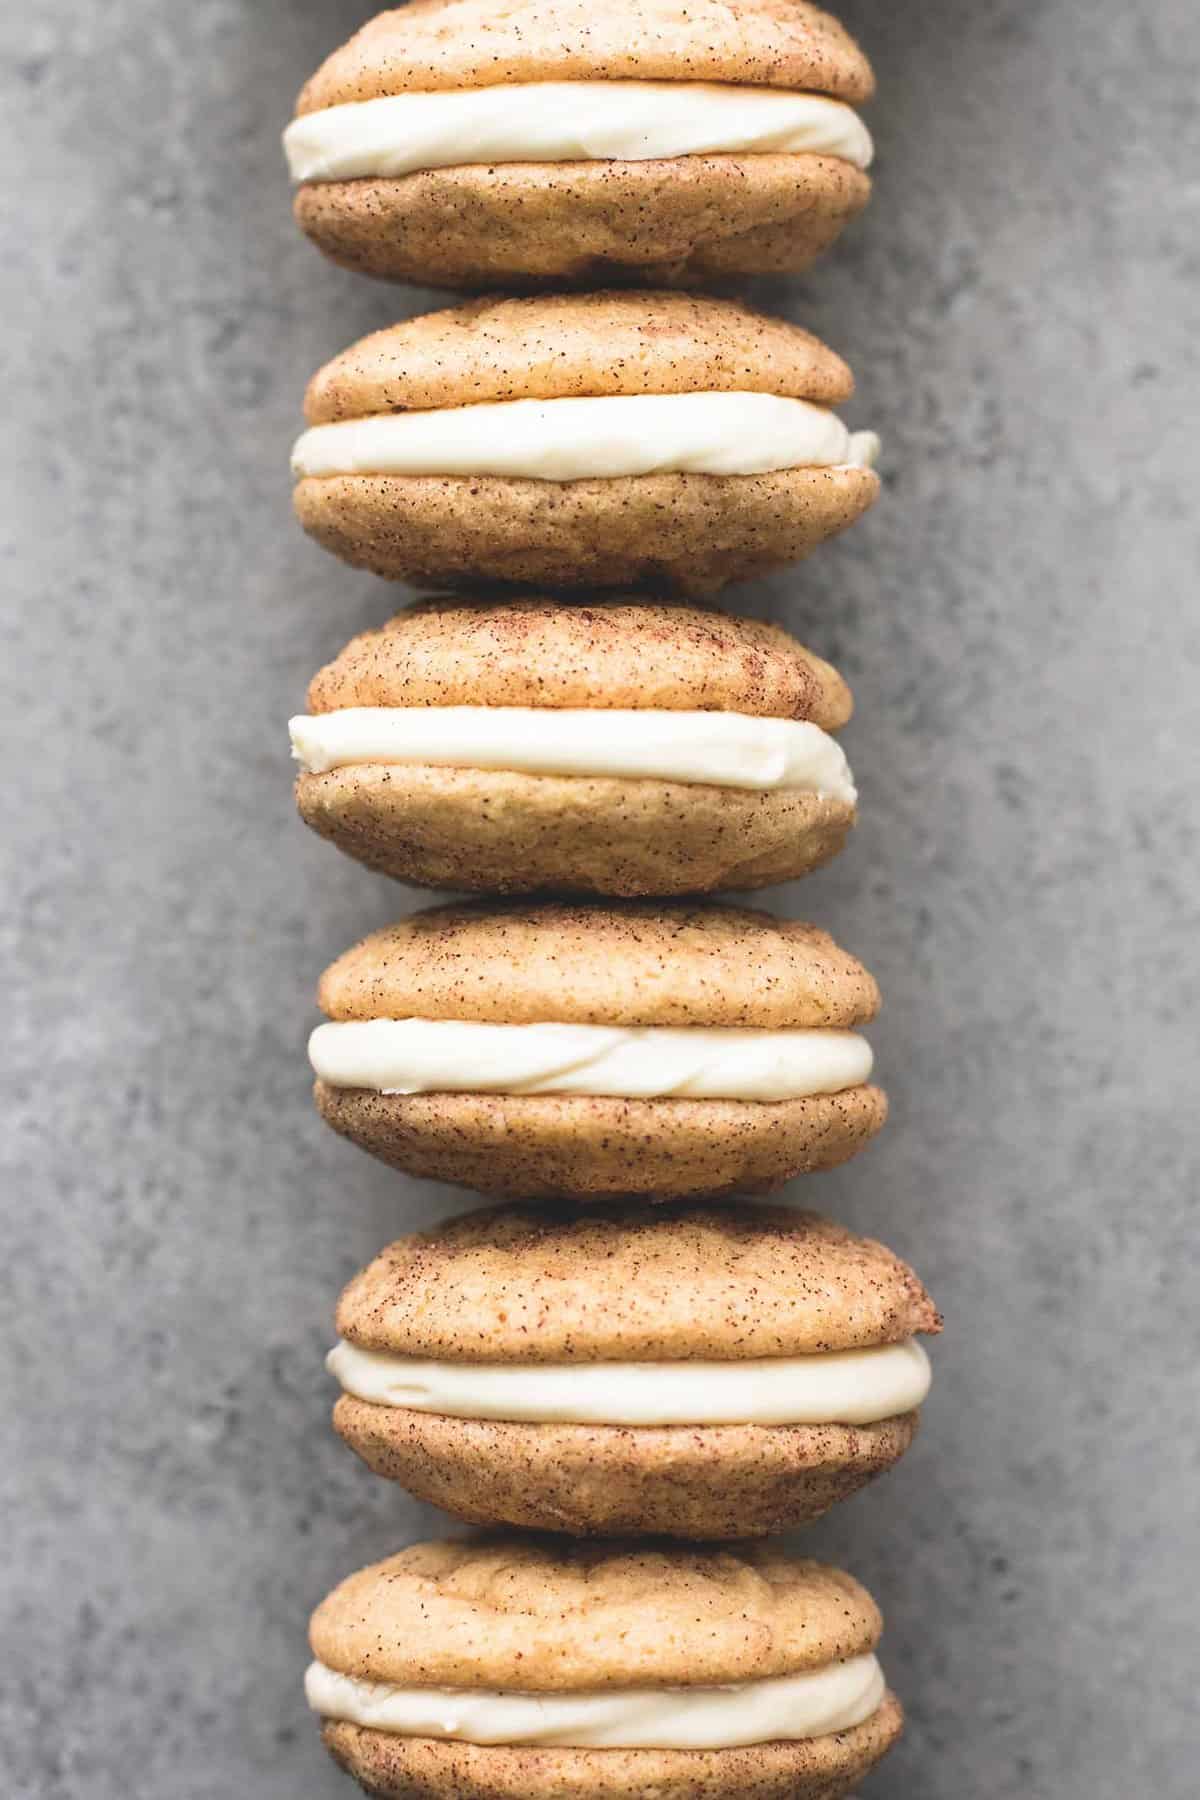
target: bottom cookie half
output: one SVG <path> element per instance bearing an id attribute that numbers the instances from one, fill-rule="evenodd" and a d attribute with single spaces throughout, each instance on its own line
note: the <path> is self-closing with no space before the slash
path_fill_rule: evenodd
<path id="1" fill-rule="evenodd" d="M 341 1722 L 326 1723 L 323 1735 L 327 1748 L 343 1769 L 379 1800 L 543 1800 L 842 1800 L 902 1735 L 903 1715 L 899 1702 L 889 1693 L 878 1711 L 861 1725 L 843 1733 L 793 1742 L 775 1742 L 719 1751 L 609 1750 L 471 1745 L 449 1741 L 392 1736 Z"/>
<path id="2" fill-rule="evenodd" d="M 796 468 L 751 475 L 665 473 L 567 482 L 499 477 L 350 475 L 302 478 L 294 491 L 295 510 L 303 528 L 329 550 L 355 567 L 431 589 L 493 583 L 526 584 L 553 588 L 632 589 L 700 596 L 799 560 L 864 514 L 879 492 L 879 479 L 871 469 L 843 466 Z"/>
<path id="3" fill-rule="evenodd" d="M 828 796 L 795 791 L 754 792 L 652 779 L 581 778 L 413 765 L 365 764 L 299 778 L 298 809 L 311 828 L 364 865 L 411 884 L 458 891 L 516 893 L 551 890 L 631 897 L 702 893 L 724 888 L 748 889 L 794 879 L 825 863 L 841 849 L 854 820 L 853 806 Z M 597 713 L 597 730 L 604 730 L 604 714 Z"/>
<path id="4" fill-rule="evenodd" d="M 702 155 L 639 161 L 479 164 L 416 172 L 400 178 L 374 177 L 302 185 L 294 206 L 300 227 L 332 260 L 361 273 L 426 285 L 472 289 L 543 283 L 683 283 L 716 275 L 791 273 L 805 268 L 830 246 L 870 197 L 870 178 L 844 159 L 812 154 Z"/>
<path id="5" fill-rule="evenodd" d="M 318 1080 L 313 1093 L 319 1112 L 332 1128 L 382 1160 L 414 1176 L 465 1186 L 480 1192 L 534 1199 L 630 1196 L 665 1199 L 768 1192 L 800 1174 L 832 1168 L 850 1159 L 882 1128 L 887 1116 L 887 1098 L 880 1088 L 863 1084 L 838 1093 L 775 1103 L 445 1093 L 403 1096 L 333 1086 Z"/>
<path id="6" fill-rule="evenodd" d="M 472 1523 L 510 1525 L 582 1535 L 653 1535 L 725 1541 L 761 1536 L 811 1522 L 893 1465 L 909 1449 L 917 1429 L 916 1412 L 869 1425 L 617 1427 L 472 1420 L 372 1404 L 344 1394 L 335 1407 L 334 1424 L 340 1436 L 376 1474 L 398 1482 L 414 1495 Z"/>

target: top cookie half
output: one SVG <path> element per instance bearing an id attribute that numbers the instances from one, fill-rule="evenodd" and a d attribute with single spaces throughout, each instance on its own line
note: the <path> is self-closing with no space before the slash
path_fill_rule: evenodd
<path id="1" fill-rule="evenodd" d="M 860 48 L 835 18 L 802 0 L 625 0 L 600 8 L 590 0 L 523 0 L 499 9 L 485 0 L 419 0 L 381 14 L 327 60 L 304 88 L 285 139 L 301 227 L 333 260 L 372 275 L 471 289 L 530 282 L 677 281 L 801 270 L 830 245 L 870 196 L 871 137 L 853 107 L 873 94 L 873 75 Z"/>

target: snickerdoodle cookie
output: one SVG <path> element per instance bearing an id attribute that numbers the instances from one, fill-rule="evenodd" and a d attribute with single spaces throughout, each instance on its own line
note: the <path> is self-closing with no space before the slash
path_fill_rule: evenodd
<path id="1" fill-rule="evenodd" d="M 940 1330 L 939 1315 L 914 1273 L 887 1249 L 812 1214 L 751 1204 L 656 1210 L 627 1204 L 574 1212 L 513 1206 L 465 1215 L 393 1244 L 347 1287 L 337 1311 L 340 1339 L 328 1362 L 344 1391 L 333 1414 L 337 1431 L 375 1472 L 471 1522 L 568 1532 L 733 1540 L 783 1530 L 816 1518 L 896 1462 L 910 1446 L 930 1380 L 929 1362 L 915 1335 Z"/>
<path id="2" fill-rule="evenodd" d="M 368 866 L 410 883 L 474 892 L 574 891 L 626 896 L 682 894 L 768 885 L 800 876 L 837 854 L 855 820 L 856 795 L 846 758 L 832 735 L 851 715 L 850 693 L 838 673 L 776 626 L 678 604 L 631 600 L 585 605 L 524 598 L 490 604 L 465 600 L 426 601 L 351 643 L 310 685 L 307 715 L 291 720 L 299 810 L 313 829 Z"/>
<path id="3" fill-rule="evenodd" d="M 296 512 L 305 529 L 339 558 L 384 576 L 435 588 L 478 583 L 704 594 L 798 559 L 861 516 L 878 494 L 873 433 L 851 433 L 832 408 L 852 394 L 852 375 L 842 360 L 805 330 L 730 301 L 689 295 L 604 293 L 486 300 L 419 317 L 368 337 L 333 360 L 310 383 L 305 404 L 309 427 L 293 449 Z"/>
<path id="4" fill-rule="evenodd" d="M 378 16 L 326 62 L 303 90 L 284 140 L 302 229 L 330 258 L 356 271 L 437 286 L 484 288 L 530 281 L 685 281 L 802 269 L 830 245 L 869 199 L 872 143 L 853 105 L 871 97 L 874 77 L 860 49 L 836 19 L 801 0 L 615 0 L 599 7 L 593 0 L 420 0 Z"/>
<path id="5" fill-rule="evenodd" d="M 388 1163 L 416 1175 L 519 1198 L 682 1197 L 768 1191 L 802 1172 L 832 1167 L 857 1153 L 885 1122 L 886 1097 L 870 1083 L 872 1049 L 855 1029 L 878 1011 L 879 991 L 866 969 L 819 928 L 735 907 L 613 903 L 591 906 L 561 903 L 449 906 L 418 913 L 365 939 L 326 970 L 317 998 L 328 1019 L 309 1040 L 317 1106 L 329 1125 Z"/>
<path id="6" fill-rule="evenodd" d="M 883 1623 L 871 1597 L 848 1574 L 771 1548 L 643 1547 L 497 1535 L 415 1545 L 343 1582 L 313 1614 L 306 1692 L 332 1756 L 369 1793 L 387 1800 L 625 1800 L 633 1794 L 664 1800 L 842 1800 L 900 1736 L 904 1717 L 876 1658 Z"/>

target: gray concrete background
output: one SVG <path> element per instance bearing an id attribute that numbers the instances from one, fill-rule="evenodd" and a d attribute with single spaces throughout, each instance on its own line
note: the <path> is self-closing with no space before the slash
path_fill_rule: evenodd
<path id="1" fill-rule="evenodd" d="M 1193 0 L 845 2 L 880 74 L 878 200 L 841 251 L 788 297 L 791 309 L 850 356 L 861 380 L 853 416 L 886 436 L 887 499 L 864 525 L 796 573 L 734 599 L 784 618 L 851 675 L 860 704 L 849 742 L 866 812 L 852 852 L 783 903 L 830 924 L 879 971 L 889 1003 L 876 1037 L 896 1121 L 876 1151 L 803 1195 L 912 1256 L 949 1318 L 923 1440 L 904 1468 L 810 1535 L 809 1544 L 860 1572 L 885 1604 L 887 1664 L 912 1713 L 908 1742 L 863 1790 L 873 1800 L 1190 1799 L 1196 1792 L 1197 1348 L 1195 1200 L 1198 686 L 1196 420 L 1200 405 L 1200 53 Z M 283 725 L 312 670 L 394 596 L 329 561 L 290 525 L 286 460 L 303 382 L 317 363 L 412 300 L 329 269 L 292 233 L 276 138 L 302 77 L 369 9 L 327 0 L 53 0 L 5 12 L 1 349 L 8 455 L 3 486 L 6 1022 L 2 1576 L 8 1652 L 0 1682 L 0 1763 L 10 1800 L 291 1800 L 342 1793 L 299 1698 L 307 1611 L 337 1577 L 437 1522 L 359 1468 L 328 1432 L 322 1356 L 338 1285 L 388 1238 L 455 1199 L 403 1183 L 323 1132 L 310 1114 L 303 1047 L 315 974 L 353 938 L 407 901 L 307 836 L 291 814 Z"/>

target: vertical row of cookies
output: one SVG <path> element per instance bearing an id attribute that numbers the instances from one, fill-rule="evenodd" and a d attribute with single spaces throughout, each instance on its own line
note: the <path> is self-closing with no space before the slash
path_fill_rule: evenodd
<path id="1" fill-rule="evenodd" d="M 329 257 L 366 274 L 495 293 L 376 333 L 337 357 L 311 382 L 293 465 L 300 523 L 343 561 L 439 593 L 351 643 L 315 680 L 291 729 L 302 817 L 365 866 L 408 883 L 490 897 L 420 912 L 364 940 L 325 972 L 310 1050 L 318 1109 L 332 1128 L 398 1169 L 494 1195 L 499 1203 L 394 1243 L 347 1288 L 338 1310 L 336 1430 L 373 1471 L 487 1532 L 409 1549 L 342 1584 L 314 1615 L 307 1691 L 331 1752 L 368 1792 L 392 1800 L 545 1796 L 841 1800 L 897 1737 L 903 1717 L 876 1658 L 880 1614 L 852 1578 L 764 1545 L 765 1535 L 812 1520 L 894 1463 L 910 1445 L 931 1374 L 918 1338 L 941 1323 L 918 1278 L 890 1252 L 814 1215 L 749 1199 L 859 1152 L 887 1117 L 865 1034 L 880 1000 L 870 973 L 820 929 L 702 898 L 797 878 L 838 853 L 856 819 L 855 783 L 836 736 L 852 705 L 838 672 L 780 630 L 702 605 L 726 585 L 799 560 L 875 500 L 877 440 L 838 417 L 854 383 L 842 359 L 801 329 L 688 284 L 804 268 L 867 201 L 871 140 L 853 105 L 872 93 L 871 69 L 841 25 L 803 0 L 415 0 L 367 25 L 307 84 L 285 138 L 300 225 Z"/>

